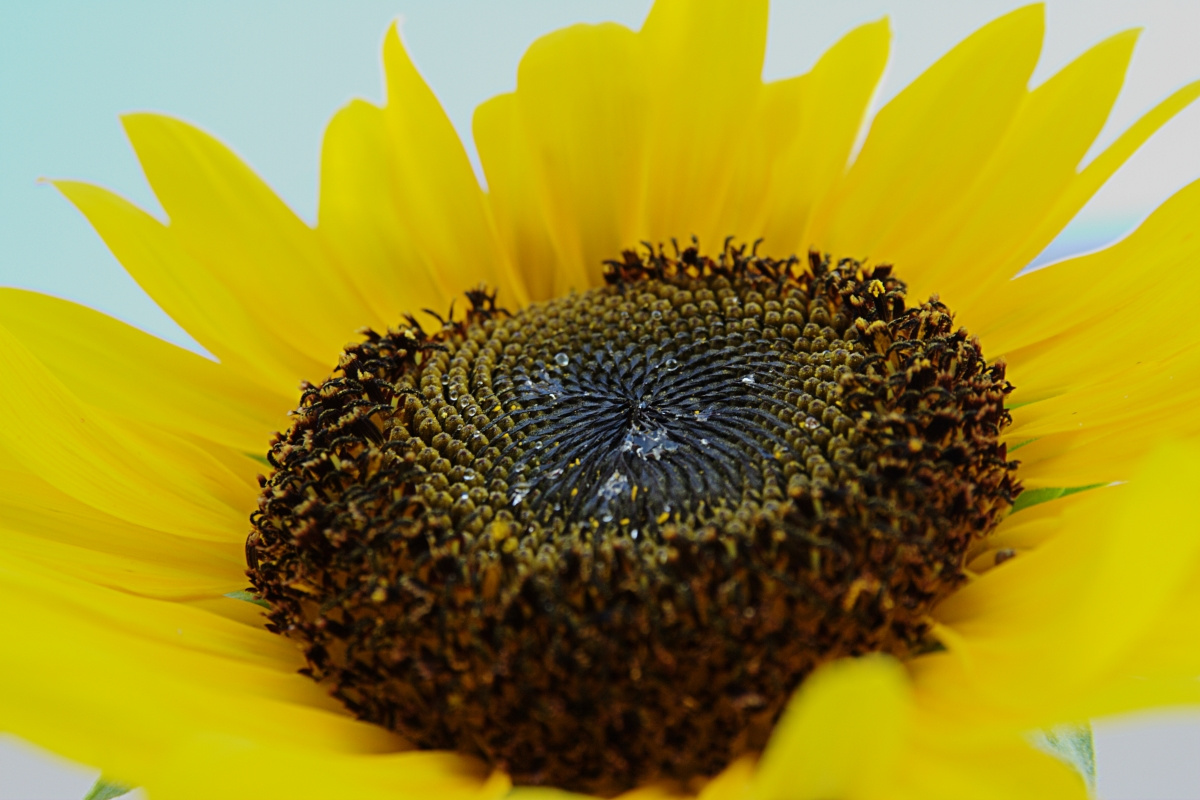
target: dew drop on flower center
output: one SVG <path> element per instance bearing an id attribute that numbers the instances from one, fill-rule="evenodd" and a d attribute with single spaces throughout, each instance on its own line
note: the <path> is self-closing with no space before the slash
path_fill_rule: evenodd
<path id="1" fill-rule="evenodd" d="M 398 731 L 421 747 L 457 750 L 506 769 L 516 781 L 608 795 L 653 781 L 689 782 L 714 775 L 742 754 L 762 750 L 791 693 L 816 666 L 839 657 L 880 651 L 902 657 L 931 648 L 929 610 L 963 581 L 966 551 L 993 528 L 1020 490 L 999 435 L 1008 421 L 1004 365 L 987 363 L 979 345 L 936 298 L 911 306 L 892 268 L 818 256 L 776 262 L 728 245 L 715 259 L 694 250 L 628 252 L 608 265 L 604 286 L 511 311 L 483 288 L 468 291 L 466 310 L 426 324 L 413 319 L 347 348 L 328 381 L 305 388 L 292 428 L 276 440 L 247 551 L 253 587 L 271 605 L 271 628 L 304 644 L 309 671 L 360 717 Z"/>

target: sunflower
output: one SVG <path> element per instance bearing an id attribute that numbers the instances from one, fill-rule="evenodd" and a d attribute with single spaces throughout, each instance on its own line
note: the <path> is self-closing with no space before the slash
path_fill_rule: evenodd
<path id="1" fill-rule="evenodd" d="M 658 0 L 639 33 L 614 24 L 572 26 L 536 41 L 521 60 L 516 91 L 480 105 L 473 124 L 488 189 L 481 189 L 460 141 L 393 30 L 383 44 L 387 103 L 350 102 L 331 122 L 323 144 L 318 225 L 307 227 L 227 148 L 187 123 L 144 113 L 123 122 L 168 223 L 91 184 L 56 181 L 139 284 L 213 356 L 184 351 L 79 305 L 15 289 L 0 293 L 0 358 L 3 365 L 0 585 L 6 609 L 0 726 L 161 798 L 198 797 L 493 798 L 567 792 L 717 798 L 1085 797 L 1086 778 L 1046 750 L 1088 752 L 1087 718 L 1197 699 L 1200 542 L 1188 497 L 1200 479 L 1195 408 L 1200 382 L 1194 307 L 1200 184 L 1183 189 L 1118 245 L 1029 273 L 1021 271 L 1151 133 L 1200 94 L 1193 83 L 1163 101 L 1084 167 L 1079 166 L 1115 102 L 1137 35 L 1125 32 L 1098 44 L 1033 91 L 1028 88 L 1044 32 L 1041 6 L 1020 8 L 975 32 L 887 104 L 859 139 L 889 52 L 886 19 L 852 30 L 801 77 L 762 83 L 768 3 Z"/>

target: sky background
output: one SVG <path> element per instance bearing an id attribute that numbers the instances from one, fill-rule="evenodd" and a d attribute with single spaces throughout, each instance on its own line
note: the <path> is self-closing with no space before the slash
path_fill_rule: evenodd
<path id="1" fill-rule="evenodd" d="M 76 178 L 104 185 L 161 214 L 122 132 L 118 115 L 129 111 L 156 110 L 196 123 L 230 145 L 306 220 L 315 217 L 319 149 L 325 122 L 351 97 L 381 98 L 380 44 L 389 21 L 399 18 L 410 51 L 475 158 L 469 130 L 473 107 L 492 95 L 513 89 L 519 55 L 539 35 L 573 22 L 613 20 L 638 28 L 650 0 L 174 0 L 0 0 L 0 284 L 35 289 L 88 304 L 187 347 L 191 340 L 143 294 L 74 209 L 39 177 Z M 1011 0 L 778 0 L 772 3 L 765 78 L 800 74 L 850 27 L 889 14 L 894 32 L 892 59 L 879 102 L 886 102 L 940 55 L 986 21 L 1022 4 Z M 1049 0 L 1045 50 L 1033 82 L 1039 83 L 1091 45 L 1130 26 L 1145 28 L 1122 94 L 1092 153 L 1105 146 L 1142 113 L 1188 80 L 1200 78 L 1200 3 L 1195 0 Z M 1122 237 L 1171 193 L 1200 175 L 1200 106 L 1184 111 L 1132 158 L 1035 263 L 1045 263 Z M 1106 800 L 1200 798 L 1200 716 L 1174 713 L 1106 723 L 1098 731 L 1100 789 Z M 0 800 L 78 800 L 95 775 L 0 736 Z"/>

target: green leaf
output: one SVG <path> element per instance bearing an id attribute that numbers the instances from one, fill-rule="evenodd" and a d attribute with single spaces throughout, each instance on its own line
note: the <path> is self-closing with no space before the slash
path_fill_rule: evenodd
<path id="1" fill-rule="evenodd" d="M 125 795 L 134 790 L 130 787 L 115 783 L 109 782 L 102 777 L 99 778 L 83 800 L 111 800 Z"/>
<path id="2" fill-rule="evenodd" d="M 251 603 L 266 608 L 270 609 L 270 604 L 254 595 L 252 592 L 245 590 L 237 590 L 223 595 L 229 598 Z"/>
<path id="3" fill-rule="evenodd" d="M 1099 483 L 1084 486 L 1060 488 L 1056 487 L 1045 487 L 1023 491 L 1017 498 L 1013 505 L 1011 513 L 1015 513 L 1024 509 L 1043 503 L 1081 492 L 1107 485 L 1103 483 Z"/>
<path id="4" fill-rule="evenodd" d="M 1033 743 L 1040 749 L 1058 758 L 1074 768 L 1082 775 L 1090 792 L 1094 793 L 1096 776 L 1093 734 L 1090 722 L 1077 725 L 1063 725 L 1033 734 Z"/>

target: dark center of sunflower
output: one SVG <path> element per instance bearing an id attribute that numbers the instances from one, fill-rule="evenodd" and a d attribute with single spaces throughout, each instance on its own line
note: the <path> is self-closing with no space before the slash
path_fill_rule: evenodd
<path id="1" fill-rule="evenodd" d="M 823 260 L 777 262 L 730 249 L 716 262 L 688 250 L 677 257 L 629 254 L 609 267 L 606 286 L 505 314 L 483 292 L 471 292 L 467 316 L 427 333 L 416 321 L 348 348 L 330 380 L 305 389 L 293 429 L 277 438 L 247 554 L 253 586 L 270 605 L 273 628 L 305 643 L 310 672 L 359 716 L 403 733 L 421 746 L 472 753 L 507 769 L 516 781 L 608 794 L 653 780 L 687 781 L 714 774 L 743 752 L 761 749 L 792 690 L 818 663 L 879 650 L 903 657 L 928 646 L 928 610 L 961 582 L 967 549 L 990 530 L 1019 490 L 998 433 L 1008 421 L 1003 364 L 991 365 L 937 299 L 906 309 L 903 285 L 886 268 Z"/>

